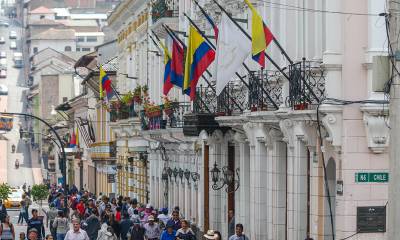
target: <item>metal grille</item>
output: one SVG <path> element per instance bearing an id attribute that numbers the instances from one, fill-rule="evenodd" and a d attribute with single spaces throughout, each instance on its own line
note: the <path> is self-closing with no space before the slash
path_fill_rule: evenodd
<path id="1" fill-rule="evenodd" d="M 289 106 L 296 110 L 313 109 L 325 98 L 325 76 L 324 69 L 320 67 L 320 62 L 310 61 L 303 60 L 303 61 L 294 64 L 289 66 L 289 76 L 290 80 L 289 87 L 289 97 L 287 103 Z"/>

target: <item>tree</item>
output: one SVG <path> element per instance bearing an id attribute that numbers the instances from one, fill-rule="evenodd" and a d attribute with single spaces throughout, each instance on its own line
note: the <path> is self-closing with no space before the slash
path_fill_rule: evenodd
<path id="1" fill-rule="evenodd" d="M 47 198 L 49 193 L 48 191 L 48 187 L 44 184 L 39 184 L 37 185 L 33 185 L 31 190 L 31 194 L 33 198 L 34 201 L 39 201 L 40 205 L 41 207 L 42 205 L 42 200 L 46 199 Z"/>
<path id="2" fill-rule="evenodd" d="M 1 184 L 0 185 L 0 199 L 2 200 L 6 200 L 8 198 L 9 194 L 11 194 L 12 193 L 11 188 L 7 183 L 3 183 Z"/>

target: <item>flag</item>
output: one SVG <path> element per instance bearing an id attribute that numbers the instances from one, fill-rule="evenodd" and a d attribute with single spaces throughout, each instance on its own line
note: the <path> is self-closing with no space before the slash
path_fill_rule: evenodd
<path id="1" fill-rule="evenodd" d="M 76 147 L 76 136 L 74 131 L 73 130 L 70 140 L 69 147 L 72 148 Z"/>
<path id="2" fill-rule="evenodd" d="M 112 83 L 111 80 L 107 74 L 102 67 L 101 65 L 100 67 L 100 72 L 99 76 L 100 86 L 100 97 L 103 98 L 104 96 L 104 91 L 106 94 L 106 96 L 109 101 L 115 94 L 115 93 L 112 87 Z"/>
<path id="3" fill-rule="evenodd" d="M 76 131 L 76 147 L 79 148 L 80 147 L 79 144 L 79 131 L 77 126 Z"/>
<path id="4" fill-rule="evenodd" d="M 184 63 L 184 50 L 182 45 L 174 38 L 172 41 L 172 49 L 171 70 L 171 83 L 178 87 L 183 88 L 184 71 L 183 67 Z"/>
<path id="5" fill-rule="evenodd" d="M 201 35 L 197 31 L 192 25 L 190 25 L 188 43 L 185 65 L 184 92 L 189 95 L 191 100 L 194 100 L 196 92 L 196 88 L 198 80 L 203 73 L 214 60 L 215 58 L 215 51 L 209 46 Z"/>
<path id="6" fill-rule="evenodd" d="M 205 17 L 212 27 L 213 28 L 216 40 L 216 41 L 218 40 L 218 36 L 219 30 L 217 26 L 211 18 L 206 12 L 198 3 L 197 1 L 194 1 L 195 3 L 199 8 L 202 13 Z"/>
<path id="7" fill-rule="evenodd" d="M 225 13 L 223 13 L 219 29 L 220 30 L 217 44 L 216 59 L 217 57 L 216 72 L 216 94 L 219 95 L 230 80 L 233 76 L 238 70 L 240 66 L 244 61 L 251 51 L 250 41 L 240 30 L 229 18 Z"/>
<path id="8" fill-rule="evenodd" d="M 262 17 L 258 14 L 256 9 L 254 7 L 250 2 L 249 0 L 244 0 L 249 7 L 252 13 L 252 58 L 262 66 L 260 67 L 265 67 L 265 56 L 264 52 L 270 43 L 274 38 L 273 34 L 271 32 L 268 27 L 264 24 Z"/>
<path id="9" fill-rule="evenodd" d="M 170 51 L 160 40 L 159 42 L 164 51 L 164 65 L 165 63 L 164 72 L 164 76 L 163 83 L 164 81 L 163 89 L 163 93 L 164 95 L 168 95 L 169 92 L 173 86 L 171 82 L 171 56 Z"/>

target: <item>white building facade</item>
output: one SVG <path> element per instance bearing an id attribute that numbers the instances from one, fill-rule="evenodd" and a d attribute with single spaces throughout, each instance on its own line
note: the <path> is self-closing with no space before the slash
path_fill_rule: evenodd
<path id="1" fill-rule="evenodd" d="M 353 1 L 308 1 L 303 4 L 293 0 L 276 3 L 253 1 L 254 5 L 292 61 L 285 57 L 275 43 L 271 43 L 266 53 L 284 70 L 280 72 L 267 60 L 267 70 L 262 71 L 249 57 L 246 61 L 252 73 L 242 68 L 237 71 L 245 80 L 233 79 L 222 97 L 217 98 L 204 80 L 198 84 L 210 91 L 198 91 L 198 99 L 203 100 L 203 104 L 189 102 L 176 88 L 169 95 L 170 99 L 176 99 L 180 106 L 174 110 L 175 117 L 181 121 L 181 125 L 168 125 L 172 119 L 164 114 L 160 120 L 166 120 L 166 127 L 148 127 L 141 114 L 117 120 L 113 128 L 126 148 L 117 150 L 119 155 L 129 158 L 130 147 L 145 149 L 147 173 L 145 177 L 147 195 L 145 199 L 157 208 L 180 206 L 184 216 L 193 222 L 203 231 L 210 229 L 221 230 L 224 239 L 228 237 L 228 210 L 234 210 L 236 223 L 242 223 L 246 235 L 253 239 L 334 239 L 342 239 L 355 234 L 360 239 L 387 239 L 386 231 L 387 199 L 389 130 L 387 122 L 387 106 L 383 86 L 389 78 L 388 71 L 385 18 L 378 14 L 384 12 L 385 0 Z M 167 35 L 161 24 L 169 25 L 183 41 L 187 41 L 181 32 L 187 32 L 188 23 L 183 13 L 189 14 L 208 35 L 213 35 L 212 29 L 194 2 L 183 0 L 169 2 L 157 1 L 150 7 L 143 1 L 124 0 L 118 5 L 108 19 L 109 26 L 118 36 L 118 56 L 119 67 L 116 86 L 122 95 L 139 86 L 147 85 L 149 98 L 157 104 L 162 104 L 163 54 L 150 37 L 153 30 L 163 42 Z M 218 1 L 238 21 L 247 32 L 251 34 L 251 14 L 243 1 Z M 218 24 L 222 12 L 213 1 L 200 1 L 201 5 Z M 214 166 L 221 171 L 218 178 L 213 179 Z M 138 103 L 135 113 L 143 110 Z M 131 196 L 138 193 L 131 189 Z M 221 179 L 225 174 L 225 184 Z M 211 83 L 216 80 L 210 77 Z"/>

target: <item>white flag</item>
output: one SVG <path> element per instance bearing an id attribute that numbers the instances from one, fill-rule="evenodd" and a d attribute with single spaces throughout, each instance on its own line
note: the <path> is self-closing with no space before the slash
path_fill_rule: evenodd
<path id="1" fill-rule="evenodd" d="M 232 21 L 225 13 L 223 13 L 221 21 L 219 28 L 219 32 L 217 46 L 216 57 L 217 61 L 216 70 L 216 94 L 219 95 L 234 75 L 238 70 L 240 66 L 244 61 L 251 53 L 251 42 Z"/>

